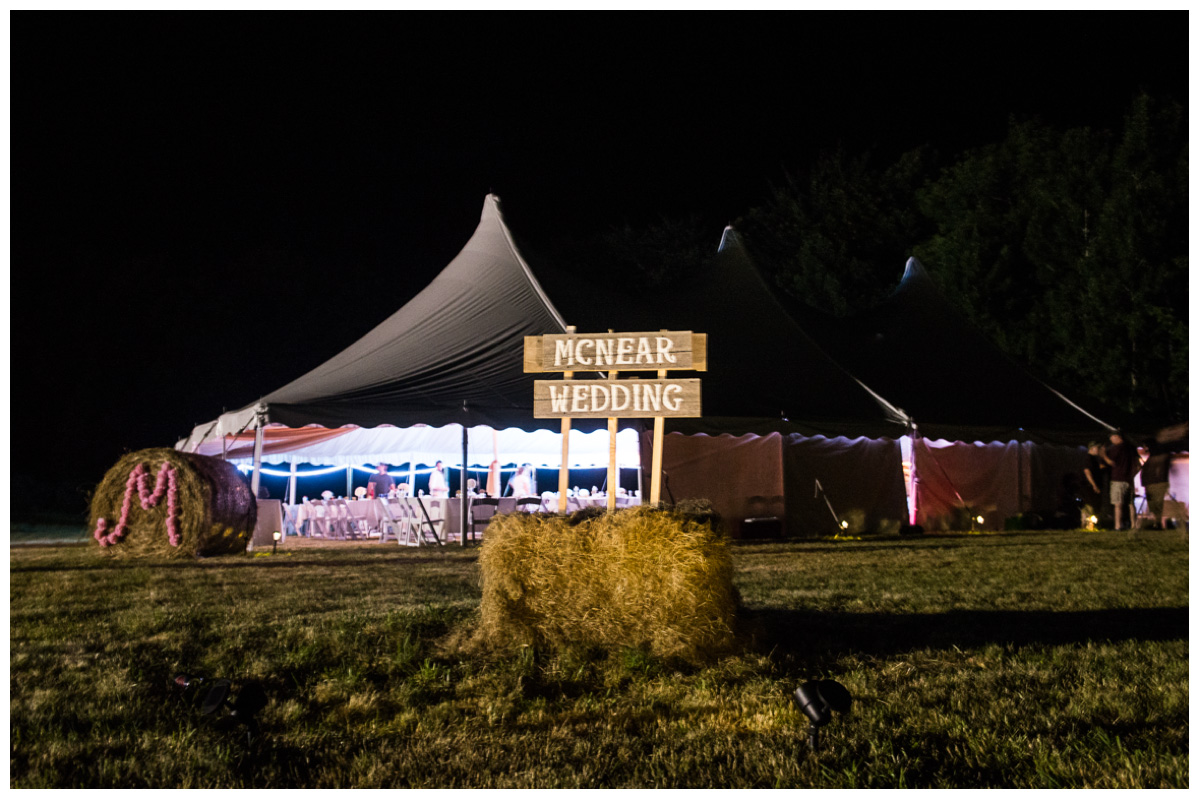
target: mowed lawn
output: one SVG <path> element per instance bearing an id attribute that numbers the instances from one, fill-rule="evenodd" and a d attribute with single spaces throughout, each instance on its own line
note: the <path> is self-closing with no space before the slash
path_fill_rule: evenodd
<path id="1" fill-rule="evenodd" d="M 323 549 L 286 547 L 277 554 L 163 563 L 115 561 L 100 556 L 95 545 L 10 548 L 11 786 L 22 787 L 1182 787 L 1188 786 L 1188 544 L 1182 533 L 1048 532 L 925 537 L 918 540 L 740 543 L 732 544 L 745 650 L 706 665 L 666 663 L 634 647 L 617 652 L 476 651 L 462 647 L 479 607 L 478 549 L 405 548 L 375 543 Z M 166 685 L 178 671 L 262 684 L 269 698 L 257 737 L 199 716 Z M 821 752 L 808 752 L 807 724 L 786 697 L 801 681 L 834 677 L 854 695 L 852 711 L 823 729 Z"/>

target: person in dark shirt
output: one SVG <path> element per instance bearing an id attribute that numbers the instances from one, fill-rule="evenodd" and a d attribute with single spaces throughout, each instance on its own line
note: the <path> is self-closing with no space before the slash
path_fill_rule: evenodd
<path id="1" fill-rule="evenodd" d="M 1103 446 L 1098 442 L 1092 441 L 1088 447 L 1088 460 L 1083 471 L 1085 480 L 1082 489 L 1082 498 L 1083 504 L 1091 508 L 1091 513 L 1099 519 L 1108 516 L 1105 507 L 1110 503 L 1109 492 L 1109 468 L 1103 457 Z"/>
<path id="2" fill-rule="evenodd" d="M 1129 528 L 1133 525 L 1132 504 L 1132 485 L 1139 463 L 1135 449 L 1120 432 L 1113 432 L 1110 436 L 1111 446 L 1105 451 L 1104 458 L 1111 468 L 1110 498 L 1114 508 L 1114 530 L 1122 530 L 1125 526 L 1125 517 L 1129 518 Z"/>
<path id="3" fill-rule="evenodd" d="M 393 478 L 387 473 L 388 465 L 382 463 L 377 466 L 377 473 L 372 475 L 368 481 L 368 495 L 372 498 L 378 498 L 387 497 L 395 485 Z"/>

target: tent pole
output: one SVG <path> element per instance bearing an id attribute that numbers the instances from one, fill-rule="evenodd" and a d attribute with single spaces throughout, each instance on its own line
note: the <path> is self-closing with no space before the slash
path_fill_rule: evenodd
<path id="1" fill-rule="evenodd" d="M 417 496 L 415 485 L 415 455 L 410 454 L 408 458 L 409 469 L 408 494 L 413 497 Z"/>
<path id="2" fill-rule="evenodd" d="M 345 496 L 348 500 L 353 498 L 353 466 L 347 466 L 346 473 L 346 491 Z"/>
<path id="3" fill-rule="evenodd" d="M 912 424 L 911 429 L 912 450 L 910 471 L 911 471 L 913 490 L 912 496 L 913 500 L 913 505 L 910 516 L 910 524 L 916 525 L 919 517 L 919 486 L 920 480 L 917 468 L 917 460 L 916 456 L 917 442 L 921 438 L 916 424 Z"/>
<path id="4" fill-rule="evenodd" d="M 467 479 L 469 435 L 465 420 L 462 429 L 462 467 L 460 471 L 460 522 L 461 530 L 460 543 L 465 548 L 467 544 L 467 533 L 468 527 L 467 523 L 469 499 L 468 501 Z"/>
<path id="5" fill-rule="evenodd" d="M 255 438 L 253 454 L 253 469 L 251 481 L 251 493 L 257 500 L 259 490 L 261 475 L 261 467 L 263 444 L 263 431 L 262 416 L 258 415 L 255 433 Z"/>
<path id="6" fill-rule="evenodd" d="M 296 504 L 297 465 L 294 459 L 290 465 L 290 472 L 288 488 L 288 502 L 291 506 Z"/>

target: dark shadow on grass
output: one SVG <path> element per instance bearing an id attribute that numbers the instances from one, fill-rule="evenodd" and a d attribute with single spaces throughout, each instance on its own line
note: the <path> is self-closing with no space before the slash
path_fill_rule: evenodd
<path id="1" fill-rule="evenodd" d="M 876 536 L 861 540 L 835 541 L 828 539 L 754 540 L 740 540 L 732 542 L 732 551 L 736 558 L 738 549 L 774 545 L 781 555 L 794 552 L 811 553 L 833 553 L 886 551 L 893 552 L 904 546 L 917 546 L 924 551 L 935 551 L 941 549 L 958 549 L 980 547 L 1016 547 L 1061 546 L 1064 542 L 1055 535 L 1070 532 L 1050 531 L 1046 532 L 1012 532 L 985 534 L 938 534 L 922 537 Z"/>
<path id="2" fill-rule="evenodd" d="M 1117 609 L 1086 611 L 953 611 L 936 614 L 849 613 L 770 609 L 743 612 L 741 622 L 755 650 L 800 656 L 807 660 L 833 658 L 852 653 L 882 656 L 924 648 L 977 647 L 988 645 L 1056 645 L 1101 641 L 1168 641 L 1188 638 L 1188 607 Z"/>
<path id="3" fill-rule="evenodd" d="M 346 567 L 362 567 L 366 565 L 392 565 L 412 567 L 439 562 L 458 564 L 468 563 L 478 558 L 478 552 L 467 556 L 460 554 L 439 553 L 435 552 L 400 556 L 388 556 L 381 554 L 371 554 L 366 558 L 342 558 L 308 557 L 298 560 L 286 559 L 282 553 L 277 556 L 258 558 L 237 555 L 185 560 L 160 561 L 140 560 L 99 560 L 86 564 L 60 564 L 10 565 L 10 573 L 66 572 L 103 570 L 108 571 L 151 569 L 195 570 L 200 569 L 269 569 Z"/>

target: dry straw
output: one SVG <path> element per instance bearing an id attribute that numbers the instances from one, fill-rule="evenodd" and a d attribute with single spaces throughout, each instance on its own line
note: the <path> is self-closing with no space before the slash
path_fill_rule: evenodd
<path id="1" fill-rule="evenodd" d="M 518 644 L 552 648 L 565 646 L 642 647 L 656 655 L 702 661 L 728 651 L 733 644 L 736 595 L 732 583 L 732 566 L 727 540 L 709 518 L 641 507 L 578 520 L 558 516 L 513 514 L 496 517 L 487 529 L 480 560 L 483 586 L 480 637 L 498 648 Z"/>
<path id="2" fill-rule="evenodd" d="M 165 461 L 173 467 L 178 495 L 178 548 L 170 543 L 167 522 L 168 499 L 164 497 L 150 509 L 143 509 L 136 491 L 131 499 L 127 530 L 120 541 L 108 547 L 97 547 L 103 554 L 118 557 L 192 557 L 244 552 L 255 526 L 257 510 L 255 499 L 233 465 L 220 459 L 160 447 L 126 454 L 105 475 L 92 496 L 89 531 L 95 531 L 100 518 L 105 519 L 109 530 L 115 528 L 120 517 L 130 475 L 139 463 L 149 471 L 151 485 Z"/>

